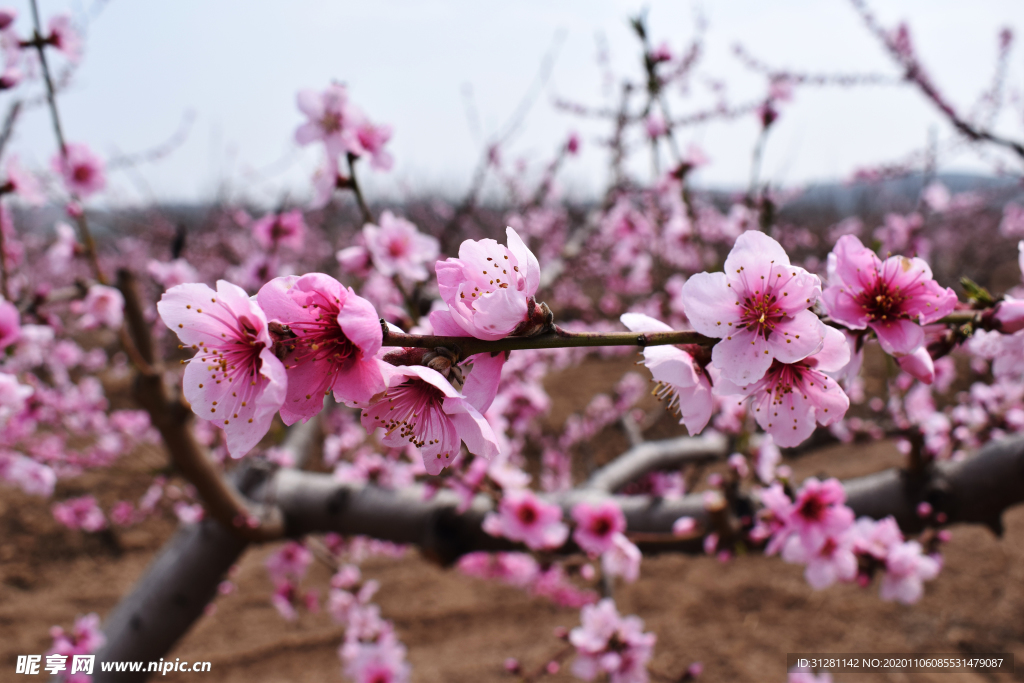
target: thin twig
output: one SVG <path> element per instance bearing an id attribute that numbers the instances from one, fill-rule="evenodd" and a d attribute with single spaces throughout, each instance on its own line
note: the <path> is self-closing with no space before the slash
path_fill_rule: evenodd
<path id="1" fill-rule="evenodd" d="M 374 224 L 376 222 L 372 212 L 366 202 L 360 186 L 357 179 L 355 168 L 355 162 L 359 157 L 348 152 L 347 159 L 349 170 L 348 186 L 353 192 L 365 223 Z"/>

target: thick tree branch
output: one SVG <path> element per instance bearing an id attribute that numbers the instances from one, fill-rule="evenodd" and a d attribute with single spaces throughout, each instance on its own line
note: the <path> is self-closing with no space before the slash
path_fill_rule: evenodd
<path id="1" fill-rule="evenodd" d="M 352 535 L 367 535 L 394 542 L 414 544 L 445 564 L 471 551 L 514 548 L 512 543 L 486 535 L 480 528 L 484 515 L 494 508 L 490 498 L 478 495 L 464 513 L 456 512 L 461 499 L 450 491 L 442 491 L 427 500 L 423 486 L 396 491 L 335 481 L 330 475 L 284 470 L 275 475 L 267 487 L 268 503 L 278 506 L 285 516 L 289 536 L 330 531 Z M 849 505 L 857 515 L 878 518 L 893 515 L 906 532 L 918 532 L 924 524 L 915 511 L 919 502 L 928 501 L 936 511 L 945 513 L 950 523 L 980 523 L 1000 532 L 1002 511 L 1024 501 L 1024 436 L 988 444 L 976 457 L 961 462 L 942 462 L 916 478 L 895 469 L 845 481 Z M 545 498 L 561 505 L 567 513 L 580 501 L 597 502 L 612 499 L 623 509 L 631 535 L 670 534 L 675 520 L 690 515 L 706 528 L 710 520 L 699 493 L 672 500 L 649 496 L 618 496 L 593 488 L 584 487 Z M 700 552 L 700 543 L 692 540 L 676 545 L 660 544 L 647 550 L 676 550 Z"/>
<path id="2" fill-rule="evenodd" d="M 718 433 L 714 433 L 703 436 L 695 437 L 686 436 L 660 441 L 654 441 L 637 444 L 607 465 L 598 470 L 583 484 L 582 488 L 611 493 L 653 471 L 675 468 L 687 463 L 720 459 L 728 455 L 728 438 Z"/>
<path id="3" fill-rule="evenodd" d="M 131 593 L 124 597 L 104 622 L 105 646 L 98 653 L 97 661 L 155 661 L 166 655 L 180 638 L 202 614 L 205 607 L 214 598 L 218 585 L 249 544 L 249 539 L 240 537 L 237 532 L 210 516 L 197 524 L 183 524 L 136 584 Z M 299 464 L 307 457 L 319 432 L 318 419 L 295 425 L 279 448 L 291 454 L 294 461 Z M 234 472 L 232 486 L 236 486 L 248 495 L 256 496 L 272 470 L 266 461 L 250 461 Z M 119 674 L 101 671 L 97 665 L 94 683 L 141 681 L 148 677 L 146 672 Z"/>

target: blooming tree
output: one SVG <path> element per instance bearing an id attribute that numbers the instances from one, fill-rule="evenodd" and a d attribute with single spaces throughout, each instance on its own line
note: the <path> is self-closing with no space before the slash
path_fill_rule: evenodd
<path id="1" fill-rule="evenodd" d="M 32 495 L 51 497 L 57 480 L 108 467 L 141 443 L 162 444 L 185 496 L 171 503 L 167 472 L 158 475 L 137 502 L 86 495 L 52 503 L 55 520 L 86 533 L 133 525 L 164 510 L 182 520 L 181 538 L 101 626 L 97 615 L 79 617 L 71 633 L 55 627 L 53 653 L 135 659 L 162 657 L 216 594 L 233 590 L 221 580 L 248 543 L 288 539 L 265 564 L 275 588 L 270 600 L 285 620 L 323 608 L 346 630 L 339 650 L 344 676 L 357 681 L 405 681 L 411 670 L 394 626 L 373 601 L 378 582 L 363 579 L 358 563 L 369 554 L 396 555 L 409 543 L 470 576 L 500 581 L 580 611 L 580 626 L 557 634 L 557 653 L 535 670 L 511 658 L 506 669 L 528 681 L 559 670 L 564 660 L 581 680 L 689 680 L 702 673 L 699 662 L 669 674 L 650 667 L 657 639 L 637 615 L 621 615 L 613 599 L 616 582 L 638 581 L 645 549 L 708 553 L 728 561 L 756 549 L 803 567 L 809 587 L 877 583 L 879 598 L 913 604 L 941 573 L 941 547 L 953 522 L 981 522 L 997 528 L 1001 510 L 1024 499 L 1001 475 L 1019 469 L 1024 447 L 1008 437 L 1024 428 L 1024 307 L 1016 290 L 1000 297 L 965 279 L 961 297 L 936 276 L 925 255 L 987 209 L 983 200 L 930 184 L 908 215 L 890 215 L 872 236 L 847 220 L 818 233 L 779 218 L 788 197 L 758 180 L 726 208 L 691 188 L 691 174 L 708 160 L 696 147 L 681 153 L 680 130 L 707 118 L 755 117 L 760 127 L 756 159 L 795 88 L 875 80 L 776 71 L 740 50 L 744 63 L 767 76 L 767 94 L 756 101 L 673 118 L 666 92 L 692 78 L 702 37 L 678 56 L 669 44 L 652 47 L 643 18 L 633 22 L 644 49 L 642 82 L 629 81 L 615 113 L 561 101 L 571 113 L 609 117 L 612 183 L 601 204 L 582 220 L 557 196 L 556 171 L 586 143 L 571 134 L 538 179 L 503 165 L 501 140 L 488 147 L 482 169 L 507 185 L 511 198 L 503 232 L 483 232 L 478 183 L 464 202 L 415 222 L 392 207 L 377 215 L 361 191 L 356 169 L 390 170 L 390 126 L 372 123 L 339 82 L 299 93 L 295 141 L 324 155 L 311 207 L 282 206 L 254 221 L 242 207 L 223 207 L 205 231 L 175 235 L 171 260 L 156 257 L 156 240 L 133 236 L 114 246 L 91 237 L 89 200 L 108 186 L 104 161 L 85 144 L 65 142 L 49 59 L 77 64 L 84 46 L 71 20 L 58 15 L 23 39 L 13 11 L 0 12 L 5 47 L 4 89 L 31 87 L 37 64 L 57 140 L 50 184 L 8 159 L 0 214 L 0 478 Z M 661 417 L 641 406 L 648 376 L 629 374 L 552 434 L 535 419 L 551 406 L 543 378 L 592 354 L 613 354 L 638 348 L 657 395 L 677 417 L 688 438 L 648 443 L 642 433 Z M 794 480 L 778 450 L 892 437 L 906 455 L 905 467 L 864 481 Z M 887 32 L 859 0 L 855 5 L 903 73 L 970 144 L 1014 156 L 1019 180 L 1024 147 L 949 105 L 921 65 L 905 27 Z M 11 202 L 37 203 L 43 185 L 70 217 L 49 240 L 17 230 Z M 636 447 L 580 478 L 579 455 L 609 425 L 623 425 Z M 100 376 L 112 372 L 132 379 L 137 408 L 112 410 Z M 655 176 L 649 184 L 631 176 L 624 160 L 637 135 L 651 151 Z M 864 355 L 888 359 L 884 396 L 866 397 Z M 1006 202 L 999 228 L 1006 238 L 1024 237 L 1020 205 Z M 183 593 L 195 599 L 156 625 L 139 616 Z M 303 586 L 312 562 L 329 565 L 333 576 L 325 592 Z M 304 469 L 315 441 L 332 475 Z M 359 214 L 345 232 L 335 219 L 350 196 Z M 692 480 L 697 460 L 723 464 L 705 481 Z M 793 671 L 789 680 L 828 680 L 827 675 Z M 953 381 L 970 388 L 950 397 Z"/>

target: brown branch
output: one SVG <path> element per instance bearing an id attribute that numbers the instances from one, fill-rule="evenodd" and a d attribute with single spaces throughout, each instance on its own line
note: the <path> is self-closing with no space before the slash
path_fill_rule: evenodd
<path id="1" fill-rule="evenodd" d="M 374 224 L 376 222 L 372 212 L 366 202 L 360 186 L 358 182 L 355 170 L 355 162 L 359 157 L 348 152 L 347 159 L 349 170 L 349 176 L 347 182 L 347 187 L 352 190 L 354 194 L 363 219 L 364 223 Z"/>
<path id="2" fill-rule="evenodd" d="M 46 57 L 45 44 L 42 32 L 37 0 L 31 0 L 31 7 L 34 25 L 34 37 L 32 43 L 37 50 L 46 88 L 47 103 L 51 116 L 52 124 L 62 160 L 67 163 L 67 147 L 56 102 L 56 93 Z M 76 215 L 76 223 L 79 229 L 80 236 L 96 280 L 105 285 L 107 281 L 99 262 L 95 242 L 93 238 L 83 209 Z M 72 200 L 78 203 L 78 198 L 72 193 Z"/>
<path id="3" fill-rule="evenodd" d="M 518 545 L 486 534 L 481 528 L 484 516 L 494 508 L 492 499 L 479 494 L 465 512 L 457 511 L 462 498 L 446 489 L 427 499 L 423 486 L 390 491 L 376 486 L 337 482 L 331 475 L 282 470 L 274 476 L 267 488 L 267 502 L 281 508 L 290 535 L 331 531 L 348 535 L 366 535 L 383 540 L 417 545 L 429 556 L 447 565 L 468 552 L 520 549 Z M 1008 508 L 1024 502 L 1024 436 L 987 444 L 974 458 L 958 462 L 941 462 L 915 478 L 895 468 L 843 482 L 848 504 L 857 515 L 878 519 L 892 515 L 906 533 L 921 531 L 924 523 L 917 513 L 918 503 L 927 501 L 951 523 L 979 523 L 1001 533 L 1001 514 Z M 703 552 L 701 538 L 671 539 L 673 523 L 682 516 L 693 517 L 701 528 L 710 528 L 711 520 L 700 493 L 669 500 L 651 496 L 619 496 L 582 488 L 542 497 L 561 505 L 567 515 L 577 503 L 613 500 L 625 513 L 629 533 L 646 552 Z M 560 552 L 574 552 L 575 547 L 567 544 Z"/>
<path id="4" fill-rule="evenodd" d="M 494 353 L 514 350 L 611 346 L 634 346 L 641 347 L 674 344 L 691 344 L 712 345 L 718 340 L 690 331 L 653 332 L 644 333 L 632 332 L 611 333 L 569 332 L 556 326 L 554 331 L 530 337 L 509 337 L 492 341 L 482 340 L 470 337 L 460 337 L 429 335 L 416 335 L 396 332 L 386 329 L 382 345 L 386 347 L 431 348 L 444 347 L 457 352 L 464 358 L 481 353 Z"/>
<path id="5" fill-rule="evenodd" d="M 707 435 L 696 437 L 685 436 L 661 441 L 651 441 L 636 445 L 605 466 L 595 471 L 581 488 L 611 493 L 651 472 L 677 467 L 685 463 L 723 459 L 728 453 L 729 444 L 724 435 L 712 433 Z"/>

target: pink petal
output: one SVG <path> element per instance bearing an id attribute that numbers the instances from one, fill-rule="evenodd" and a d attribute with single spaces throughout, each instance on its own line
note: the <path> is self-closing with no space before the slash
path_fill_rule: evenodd
<path id="1" fill-rule="evenodd" d="M 257 302 L 264 311 L 268 319 L 284 322 L 289 322 L 305 318 L 312 317 L 290 296 L 289 292 L 299 277 L 294 275 L 275 278 L 263 285 L 257 294 Z"/>
<path id="2" fill-rule="evenodd" d="M 301 112 L 310 118 L 316 120 L 322 119 L 324 112 L 324 100 L 322 94 L 310 89 L 303 89 L 298 92 L 296 98 L 297 106 Z"/>
<path id="3" fill-rule="evenodd" d="M 871 329 L 875 331 L 881 346 L 886 353 L 896 356 L 906 355 L 912 353 L 924 343 L 924 332 L 919 324 L 907 320 L 899 320 L 882 323 L 876 322 L 870 324 Z"/>
<path id="4" fill-rule="evenodd" d="M 373 356 L 381 347 L 383 335 L 379 317 L 372 304 L 349 289 L 347 297 L 342 299 L 343 303 L 337 317 L 337 321 L 346 337 L 351 341 L 356 344 L 365 356 Z"/>
<path id="5" fill-rule="evenodd" d="M 813 367 L 822 372 L 835 372 L 842 369 L 849 363 L 851 356 L 851 350 L 844 334 L 833 327 L 826 326 L 823 347 L 809 359 L 814 361 Z"/>
<path id="6" fill-rule="evenodd" d="M 731 291 L 725 273 L 698 273 L 689 278 L 682 287 L 681 296 L 688 321 L 696 331 L 707 336 L 718 337 L 729 336 L 730 324 L 740 322 L 740 311 L 736 301 L 737 294 Z"/>
<path id="7" fill-rule="evenodd" d="M 620 316 L 620 320 L 629 330 L 637 332 L 668 332 L 673 330 L 670 326 L 652 317 L 639 313 L 625 313 Z"/>
<path id="8" fill-rule="evenodd" d="M 819 278 L 801 268 L 793 266 L 787 266 L 781 274 L 778 268 L 772 270 L 777 280 L 775 290 L 779 308 L 791 315 L 809 308 L 821 297 L 822 292 Z M 784 283 L 779 287 L 778 282 Z"/>
<path id="9" fill-rule="evenodd" d="M 471 405 L 464 399 L 445 398 L 444 403 L 444 410 L 457 430 L 458 434 L 465 443 L 469 452 L 487 459 L 491 459 L 499 455 L 499 451 L 497 438 L 487 420 Z"/>
<path id="10" fill-rule="evenodd" d="M 435 335 L 442 336 L 455 336 L 460 337 L 467 336 L 465 330 L 456 323 L 448 309 L 433 310 L 429 315 L 429 321 Z"/>
<path id="11" fill-rule="evenodd" d="M 881 261 L 871 250 L 866 248 L 855 235 L 843 235 L 837 242 L 832 252 L 836 257 L 835 275 L 840 279 L 841 283 L 829 283 L 835 285 L 842 284 L 857 291 L 870 288 L 877 276 L 877 272 L 881 265 Z"/>
<path id="12" fill-rule="evenodd" d="M 692 357 L 687 353 L 673 346 L 655 346 L 644 349 L 644 364 L 651 372 L 655 380 L 681 387 L 690 387 L 697 384 L 699 378 L 698 373 L 694 367 Z"/>
<path id="13" fill-rule="evenodd" d="M 322 135 L 322 130 L 316 123 L 308 122 L 299 126 L 295 132 L 295 139 L 298 144 L 302 145 L 306 145 L 321 139 Z"/>
<path id="14" fill-rule="evenodd" d="M 325 393 L 331 388 L 333 364 L 329 361 L 308 361 L 297 364 L 290 355 L 284 359 L 287 365 L 288 387 L 286 397 L 281 410 L 281 417 L 285 424 L 289 426 L 300 420 L 304 422 L 318 414 L 323 408 Z"/>
<path id="15" fill-rule="evenodd" d="M 473 336 L 487 340 L 496 340 L 505 337 L 521 322 L 527 317 L 527 303 L 521 292 L 509 288 L 499 289 L 478 298 L 475 306 L 476 310 L 473 320 L 474 330 Z"/>
<path id="16" fill-rule="evenodd" d="M 352 362 L 348 367 L 339 368 L 333 386 L 334 395 L 336 400 L 343 403 L 351 403 L 367 401 L 385 389 L 392 366 L 375 358 L 368 358 Z"/>
<path id="17" fill-rule="evenodd" d="M 526 288 L 525 292 L 527 296 L 533 296 L 539 287 L 540 275 L 539 263 L 536 257 L 528 248 L 513 228 L 507 227 L 506 232 L 508 249 L 516 259 L 520 276 L 525 277 Z"/>
<path id="18" fill-rule="evenodd" d="M 857 301 L 849 289 L 838 285 L 834 285 L 824 290 L 822 298 L 826 311 L 831 318 L 853 329 L 865 329 L 869 320 L 864 309 Z"/>
<path id="19" fill-rule="evenodd" d="M 501 372 L 505 361 L 505 355 L 502 351 L 493 355 L 489 353 L 477 354 L 467 360 L 472 363 L 472 368 L 463 387 L 463 393 L 470 404 L 482 413 L 487 411 L 496 395 L 501 376 Z"/>
<path id="20" fill-rule="evenodd" d="M 681 415 L 680 422 L 686 426 L 688 432 L 691 436 L 699 434 L 706 426 L 710 419 L 714 405 L 711 387 L 706 377 L 701 376 L 699 383 L 693 390 L 678 391 L 678 405 Z"/>
<path id="21" fill-rule="evenodd" d="M 935 370 L 934 363 L 926 347 L 922 346 L 910 354 L 897 358 L 897 362 L 901 369 L 925 384 L 931 385 L 935 378 Z"/>
<path id="22" fill-rule="evenodd" d="M 772 264 L 776 266 L 789 266 L 790 262 L 788 255 L 778 242 L 759 230 L 749 230 L 738 237 L 724 264 L 725 273 L 731 278 L 738 275 L 737 271 L 747 271 L 746 275 L 756 277 L 764 274 Z"/>
<path id="23" fill-rule="evenodd" d="M 768 339 L 769 355 L 784 363 L 793 363 L 803 359 L 821 349 L 825 332 L 825 326 L 815 314 L 807 309 L 798 313 L 792 318 L 781 321 L 772 332 Z"/>
<path id="24" fill-rule="evenodd" d="M 727 378 L 742 386 L 748 385 L 762 378 L 772 364 L 773 359 L 767 341 L 753 330 L 741 329 L 714 345 L 712 353 L 712 362 L 722 373 Z"/>

